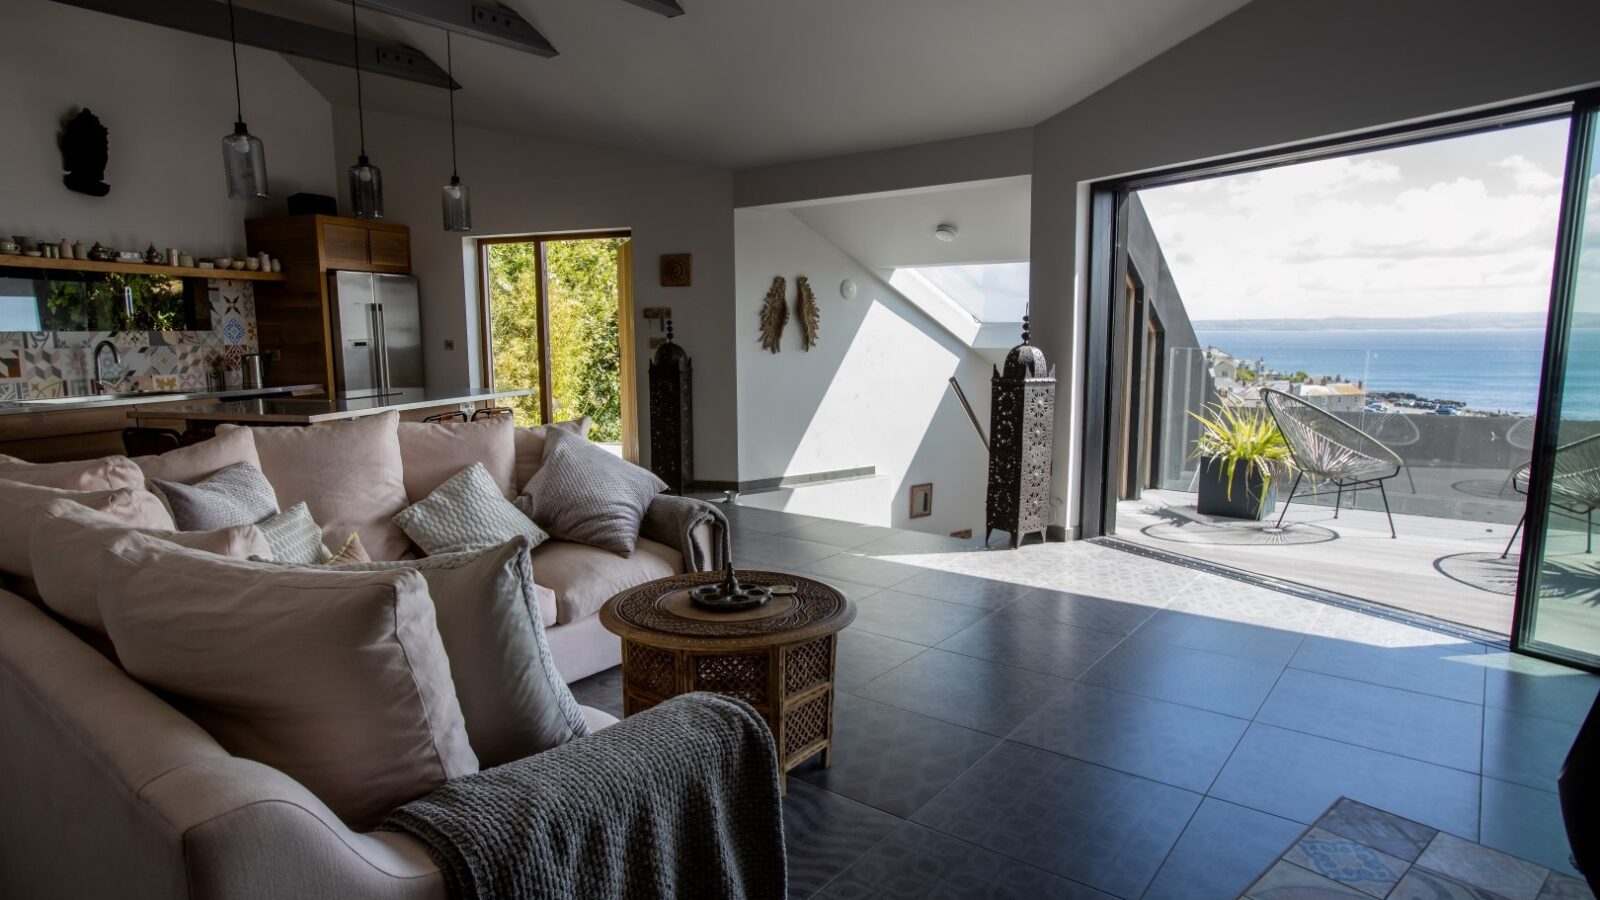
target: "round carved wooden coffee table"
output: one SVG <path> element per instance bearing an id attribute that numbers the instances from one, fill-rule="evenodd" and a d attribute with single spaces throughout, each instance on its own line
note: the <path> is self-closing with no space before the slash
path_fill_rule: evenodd
<path id="1" fill-rule="evenodd" d="M 624 715 L 632 715 L 679 694 L 709 690 L 746 700 L 765 718 L 775 738 L 782 775 L 819 752 L 823 766 L 830 765 L 837 633 L 855 618 L 855 606 L 841 592 L 823 583 L 788 573 L 739 570 L 739 580 L 747 584 L 794 587 L 793 592 L 776 594 L 764 606 L 742 611 L 707 611 L 690 602 L 689 589 L 723 579 L 722 572 L 692 573 L 656 580 L 616 595 L 600 609 L 602 625 L 622 638 Z"/>

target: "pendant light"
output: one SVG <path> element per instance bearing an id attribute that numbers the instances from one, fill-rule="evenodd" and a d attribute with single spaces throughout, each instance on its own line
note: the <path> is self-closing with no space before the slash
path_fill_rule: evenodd
<path id="1" fill-rule="evenodd" d="M 355 0 L 351 0 L 352 20 L 352 35 L 356 76 L 360 149 L 357 163 L 349 168 L 349 186 L 354 215 L 359 218 L 382 219 L 384 214 L 381 170 L 370 163 L 365 151 L 364 130 L 364 110 L 362 92 L 359 37 L 358 33 L 356 4 Z"/>
<path id="2" fill-rule="evenodd" d="M 466 232 L 472 229 L 470 190 L 461 183 L 457 170 L 457 160 L 454 103 L 453 57 L 451 49 L 451 33 L 446 29 L 447 47 L 447 88 L 449 99 L 452 163 L 452 173 L 449 183 L 442 188 L 443 227 L 448 231 Z"/>
<path id="3" fill-rule="evenodd" d="M 236 93 L 236 120 L 233 132 L 221 139 L 229 199 L 245 199 L 268 197 L 268 184 L 263 141 L 249 133 L 242 116 L 242 95 L 239 72 L 233 1 L 228 0 L 228 10 Z"/>

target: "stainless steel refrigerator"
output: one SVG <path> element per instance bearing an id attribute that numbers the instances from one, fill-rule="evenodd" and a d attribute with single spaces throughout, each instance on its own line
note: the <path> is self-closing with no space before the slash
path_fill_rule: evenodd
<path id="1" fill-rule="evenodd" d="M 425 386 L 417 279 L 407 276 L 338 271 L 330 273 L 331 309 L 334 329 L 336 390 L 351 396 L 377 396 L 402 388 Z"/>

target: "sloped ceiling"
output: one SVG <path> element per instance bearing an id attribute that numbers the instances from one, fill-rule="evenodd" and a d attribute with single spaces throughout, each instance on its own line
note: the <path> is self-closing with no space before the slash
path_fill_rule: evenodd
<path id="1" fill-rule="evenodd" d="M 889 269 L 894 267 L 1027 261 L 1029 257 L 1031 193 L 1031 179 L 1027 176 L 982 183 L 792 206 L 793 215 L 870 269 Z M 955 241 L 941 242 L 933 232 L 939 224 L 952 224 L 957 230 Z"/>
<path id="2" fill-rule="evenodd" d="M 1241 6 L 1242 0 L 680 0 L 687 13 L 671 20 L 619 0 L 503 0 L 545 33 L 562 54 L 548 60 L 471 38 L 457 41 L 458 117 L 483 127 L 633 149 L 727 167 L 740 168 L 917 143 L 1031 125 L 1078 101 Z M 443 119 L 446 101 L 441 91 L 379 76 L 366 81 L 365 100 L 374 109 Z M 443 65 L 445 37 L 436 29 L 362 9 L 362 30 L 416 47 Z M 349 7 L 333 0 L 240 0 L 249 6 L 336 28 L 349 28 Z M 349 69 L 295 59 L 292 64 L 323 94 L 338 105 L 355 105 L 354 78 Z"/>

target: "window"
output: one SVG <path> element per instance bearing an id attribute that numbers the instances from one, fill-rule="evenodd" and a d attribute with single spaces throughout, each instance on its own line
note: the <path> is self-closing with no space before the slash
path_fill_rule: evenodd
<path id="1" fill-rule="evenodd" d="M 1029 287 L 1029 262 L 903 267 L 894 271 L 891 281 L 909 276 L 929 287 L 941 297 L 964 311 L 977 323 L 1020 323 L 1027 307 Z"/>

